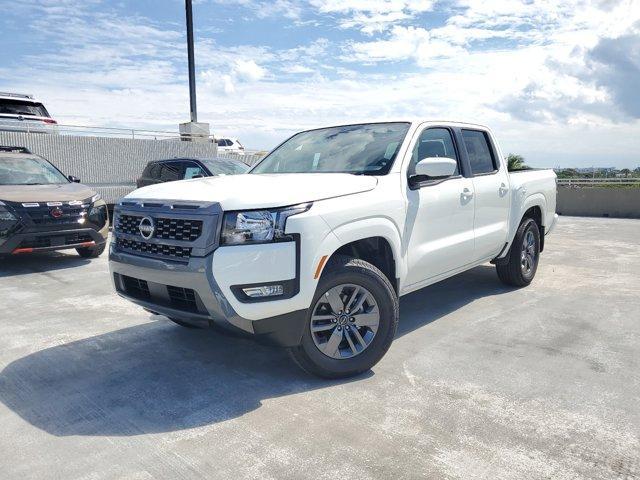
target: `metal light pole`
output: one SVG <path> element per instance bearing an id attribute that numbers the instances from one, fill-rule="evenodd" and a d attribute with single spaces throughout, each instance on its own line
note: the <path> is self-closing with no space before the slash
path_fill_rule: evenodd
<path id="1" fill-rule="evenodd" d="M 191 122 L 197 122 L 196 84 L 195 75 L 194 46 L 193 24 L 192 13 L 192 0 L 185 0 L 187 34 L 188 64 L 190 100 L 190 114 Z"/>

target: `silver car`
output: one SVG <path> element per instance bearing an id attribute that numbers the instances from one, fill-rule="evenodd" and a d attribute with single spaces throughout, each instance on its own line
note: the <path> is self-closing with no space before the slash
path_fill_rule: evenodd
<path id="1" fill-rule="evenodd" d="M 58 133 L 58 129 L 57 122 L 50 115 L 42 103 L 34 98 L 32 95 L 2 92 L 0 92 L 0 130 L 7 131 L 29 132 L 54 134 Z"/>

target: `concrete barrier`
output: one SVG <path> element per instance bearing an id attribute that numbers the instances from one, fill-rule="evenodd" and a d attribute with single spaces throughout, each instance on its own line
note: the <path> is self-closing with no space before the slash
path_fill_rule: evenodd
<path id="1" fill-rule="evenodd" d="M 562 215 L 599 217 L 640 218 L 640 188 L 600 188 L 596 187 L 576 188 L 558 186 L 557 212 Z"/>

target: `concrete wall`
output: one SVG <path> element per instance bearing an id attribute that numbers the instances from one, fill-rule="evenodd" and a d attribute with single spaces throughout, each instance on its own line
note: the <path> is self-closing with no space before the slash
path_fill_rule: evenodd
<path id="1" fill-rule="evenodd" d="M 640 188 L 600 188 L 594 187 L 580 188 L 564 187 L 558 186 L 557 212 L 562 215 L 583 216 L 601 217 L 605 216 L 621 218 L 640 218 Z"/>
<path id="2" fill-rule="evenodd" d="M 18 132 L 8 132 L 0 131 L 0 145 L 27 147 L 33 152 L 46 158 L 66 174 L 79 177 L 83 183 L 91 186 L 102 195 L 108 203 L 113 203 L 119 198 L 131 192 L 135 187 L 135 182 L 149 161 L 177 157 L 197 157 L 210 158 L 216 156 L 217 146 L 213 143 L 198 143 L 169 140 L 137 139 L 43 134 Z M 238 159 L 250 165 L 255 163 L 262 157 L 255 155 L 225 155 L 221 157 Z"/>

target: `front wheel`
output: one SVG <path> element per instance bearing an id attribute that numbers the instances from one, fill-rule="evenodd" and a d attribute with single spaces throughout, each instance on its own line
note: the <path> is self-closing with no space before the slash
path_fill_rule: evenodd
<path id="1" fill-rule="evenodd" d="M 340 378 L 354 376 L 370 369 L 382 358 L 392 343 L 397 327 L 399 315 L 398 299 L 388 279 L 378 268 L 362 260 L 344 256 L 339 256 L 331 260 L 320 280 L 309 312 L 301 344 L 289 350 L 296 363 L 307 372 L 326 378 Z"/>
<path id="2" fill-rule="evenodd" d="M 93 247 L 84 247 L 76 248 L 77 253 L 83 258 L 96 258 L 100 256 L 104 251 L 106 247 L 106 243 L 99 246 Z"/>
<path id="3" fill-rule="evenodd" d="M 498 277 L 505 284 L 518 287 L 523 287 L 529 285 L 533 279 L 537 270 L 540 251 L 540 232 L 537 224 L 532 218 L 524 218 L 517 231 L 509 252 L 508 262 L 496 265 Z"/>

